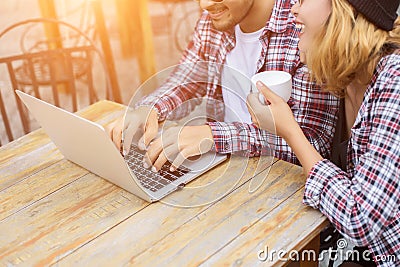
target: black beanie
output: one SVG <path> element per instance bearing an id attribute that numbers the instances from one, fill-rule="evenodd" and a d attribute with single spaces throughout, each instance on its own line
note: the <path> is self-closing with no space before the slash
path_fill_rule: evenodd
<path id="1" fill-rule="evenodd" d="M 347 0 L 358 12 L 362 14 L 372 23 L 378 27 L 387 31 L 393 30 L 394 22 L 397 17 L 397 10 L 399 6 L 400 0 Z"/>

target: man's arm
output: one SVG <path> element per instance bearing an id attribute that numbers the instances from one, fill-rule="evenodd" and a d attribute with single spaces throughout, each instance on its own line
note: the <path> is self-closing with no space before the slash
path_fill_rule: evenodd
<path id="1" fill-rule="evenodd" d="M 316 150 L 324 157 L 330 156 L 330 147 L 334 132 L 337 115 L 339 100 L 335 97 L 328 93 L 323 91 L 320 87 L 309 81 L 306 66 L 299 68 L 293 78 L 293 90 L 292 97 L 289 103 L 295 119 L 299 124 L 306 137 Z M 299 165 L 299 161 L 286 141 L 280 137 L 258 128 L 253 124 L 215 122 L 210 122 L 209 124 L 212 130 L 216 151 L 222 153 L 240 153 L 248 157 L 257 156 L 265 152 L 269 153 L 272 148 L 276 157 Z"/>

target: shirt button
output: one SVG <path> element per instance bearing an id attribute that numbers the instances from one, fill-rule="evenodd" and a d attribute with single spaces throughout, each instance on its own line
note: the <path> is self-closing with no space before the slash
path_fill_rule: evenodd
<path id="1" fill-rule="evenodd" d="M 230 148 L 230 146 L 228 142 L 225 142 L 225 148 L 228 149 Z"/>

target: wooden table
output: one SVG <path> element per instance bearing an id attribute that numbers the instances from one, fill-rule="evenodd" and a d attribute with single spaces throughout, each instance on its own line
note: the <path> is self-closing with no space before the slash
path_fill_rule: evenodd
<path id="1" fill-rule="evenodd" d="M 208 186 L 206 197 L 224 195 L 218 200 L 194 207 L 177 207 L 164 202 L 148 203 L 65 159 L 43 131 L 40 129 L 0 148 L 0 266 L 21 265 L 38 266 L 55 264 L 59 266 L 204 266 L 225 266 L 286 265 L 287 261 L 279 261 L 277 254 L 263 262 L 257 258 L 265 257 L 261 250 L 280 252 L 284 251 L 292 253 L 308 246 L 318 246 L 318 234 L 328 221 L 321 213 L 301 204 L 305 178 L 300 167 L 281 161 L 274 160 L 272 167 L 256 176 L 259 180 L 268 175 L 258 190 L 249 194 L 249 179 L 255 174 L 258 158 L 252 158 L 248 162 L 241 178 L 230 188 L 232 181 L 223 181 L 217 186 Z M 101 101 L 79 112 L 82 116 L 105 125 L 123 113 L 124 106 L 108 101 Z M 235 173 L 235 167 L 242 164 L 231 164 L 232 158 L 189 184 L 193 186 L 212 181 L 221 172 Z M 190 196 L 184 189 L 173 194 L 184 197 L 190 202 Z"/>

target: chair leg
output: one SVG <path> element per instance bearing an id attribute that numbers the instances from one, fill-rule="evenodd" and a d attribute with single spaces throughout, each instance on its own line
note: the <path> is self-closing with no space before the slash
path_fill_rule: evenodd
<path id="1" fill-rule="evenodd" d="M 5 103 L 3 99 L 1 91 L 0 92 L 0 110 L 2 117 L 6 132 L 9 142 L 13 140 L 12 130 L 11 132 L 10 122 L 9 122 L 7 113 L 5 107 Z M 1 147 L 1 143 L 0 141 L 0 145 Z"/>

